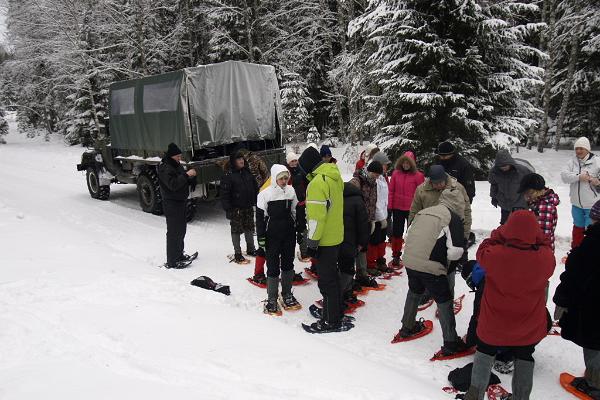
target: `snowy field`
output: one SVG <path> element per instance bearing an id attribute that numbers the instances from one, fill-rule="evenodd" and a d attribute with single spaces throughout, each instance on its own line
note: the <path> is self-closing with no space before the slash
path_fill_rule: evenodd
<path id="1" fill-rule="evenodd" d="M 346 333 L 317 336 L 304 333 L 299 323 L 313 321 L 306 308 L 319 297 L 316 283 L 294 289 L 305 309 L 276 318 L 262 314 L 262 303 L 267 293 L 245 282 L 254 267 L 230 264 L 224 256 L 231 252 L 229 226 L 218 203 L 200 206 L 196 220 L 189 225 L 186 243 L 187 252 L 200 251 L 199 259 L 186 270 L 165 270 L 156 267 L 164 262 L 165 218 L 143 213 L 139 207 L 135 185 L 113 185 L 110 201 L 102 202 L 89 198 L 83 173 L 76 170 L 83 148 L 64 146 L 58 137 L 48 142 L 27 139 L 16 133 L 11 120 L 11 131 L 0 151 L 0 399 L 253 399 L 451 399 L 440 388 L 447 385 L 447 372 L 469 362 L 469 358 L 433 363 L 428 360 L 443 342 L 437 321 L 432 334 L 417 341 L 392 345 L 390 341 L 399 328 L 407 287 L 406 276 L 387 281 L 388 289 L 362 297 L 368 304 L 356 312 L 356 328 Z M 579 374 L 584 370 L 580 348 L 557 337 L 548 337 L 537 347 L 533 399 L 569 399 L 557 382 L 560 371 Z M 559 260 L 567 252 L 571 227 L 568 188 L 560 182 L 560 170 L 572 152 L 522 152 L 514 156 L 529 159 L 561 197 L 557 245 L 557 268 L 551 284 L 553 294 L 562 267 Z M 479 240 L 497 225 L 501 213 L 489 204 L 489 184 L 477 181 L 477 195 L 474 205 L 474 228 Z M 189 282 L 202 274 L 231 286 L 231 297 L 191 286 Z M 465 306 L 457 318 L 459 335 L 465 334 L 474 296 L 458 276 L 456 294 L 467 293 Z M 419 314 L 435 321 L 434 306 Z M 500 375 L 503 385 L 510 389 L 510 376 Z M 343 174 L 349 174 L 349 166 L 341 165 Z M 341 159 L 341 152 L 334 148 L 334 155 Z M 306 265 L 296 264 L 297 272 Z"/>

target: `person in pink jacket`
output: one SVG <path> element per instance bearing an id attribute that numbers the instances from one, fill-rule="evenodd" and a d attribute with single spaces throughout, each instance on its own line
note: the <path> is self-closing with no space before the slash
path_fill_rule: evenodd
<path id="1" fill-rule="evenodd" d="M 415 192 L 417 187 L 424 182 L 425 178 L 423 173 L 417 170 L 416 162 L 414 153 L 407 151 L 398 159 L 389 184 L 388 201 L 388 206 L 392 211 L 393 224 L 392 243 L 393 256 L 392 263 L 395 267 L 400 265 L 400 258 L 403 245 L 403 237 L 405 226 L 409 213 Z"/>

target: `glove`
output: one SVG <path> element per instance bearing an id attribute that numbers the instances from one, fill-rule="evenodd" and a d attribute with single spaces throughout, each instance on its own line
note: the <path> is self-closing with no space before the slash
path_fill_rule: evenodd
<path id="1" fill-rule="evenodd" d="M 372 235 L 374 233 L 375 227 L 375 223 L 373 220 L 371 223 L 370 234 Z"/>
<path id="2" fill-rule="evenodd" d="M 497 199 L 493 198 L 492 197 L 491 204 L 496 208 L 498 207 L 498 203 Z"/>
<path id="3" fill-rule="evenodd" d="M 297 243 L 300 247 L 302 245 L 304 241 L 304 237 L 303 232 L 299 231 L 296 234 Z"/>
<path id="4" fill-rule="evenodd" d="M 383 220 L 381 221 L 380 222 L 382 231 L 383 230 L 387 229 L 388 223 L 387 225 L 387 220 Z"/>
<path id="5" fill-rule="evenodd" d="M 266 238 L 264 237 L 260 237 L 256 240 L 258 240 L 258 244 L 261 249 L 265 249 L 266 247 Z"/>
<path id="6" fill-rule="evenodd" d="M 316 248 L 308 247 L 306 252 L 309 257 L 314 258 L 318 258 L 318 248 Z"/>
<path id="7" fill-rule="evenodd" d="M 564 314 L 568 312 L 568 309 L 557 305 L 555 308 L 554 315 L 554 320 L 557 321 L 561 319 L 563 315 Z"/>

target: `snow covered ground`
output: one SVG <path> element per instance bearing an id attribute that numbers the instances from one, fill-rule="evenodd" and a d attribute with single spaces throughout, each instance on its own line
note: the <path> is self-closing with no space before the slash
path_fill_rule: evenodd
<path id="1" fill-rule="evenodd" d="M 230 265 L 224 256 L 231 252 L 228 224 L 218 203 L 201 206 L 196 220 L 188 226 L 187 251 L 200 250 L 200 257 L 189 269 L 173 271 L 157 268 L 164 260 L 165 219 L 140 211 L 134 185 L 113 185 L 109 202 L 95 201 L 88 196 L 83 173 L 75 171 L 83 149 L 64 146 L 58 137 L 49 142 L 27 139 L 16 133 L 13 120 L 7 144 L 0 147 L 0 399 L 189 399 L 193 398 L 240 399 L 452 399 L 439 389 L 447 384 L 447 373 L 470 359 L 434 363 L 427 360 L 441 346 L 441 332 L 436 322 L 433 334 L 411 343 L 389 344 L 399 327 L 407 286 L 405 276 L 388 281 L 388 289 L 365 296 L 366 306 L 356 312 L 356 328 L 346 333 L 318 336 L 305 333 L 299 323 L 312 321 L 306 307 L 320 296 L 315 282 L 294 291 L 305 306 L 303 310 L 278 318 L 262 315 L 264 291 L 248 284 L 245 279 L 252 274 L 253 266 Z M 533 399 L 568 399 L 568 395 L 558 386 L 558 375 L 563 370 L 578 374 L 584 369 L 580 349 L 558 337 L 548 337 L 537 348 Z M 561 197 L 556 273 L 552 281 L 552 293 L 562 267 L 560 259 L 568 249 L 571 221 L 567 187 L 560 182 L 559 172 L 571 152 L 548 152 L 541 156 L 534 152 L 523 152 L 518 155 L 531 161 Z M 489 204 L 489 184 L 478 181 L 474 213 L 474 228 L 480 239 L 499 221 L 499 212 Z M 189 282 L 202 274 L 231 286 L 231 297 L 191 286 Z M 473 297 L 462 280 L 457 278 L 457 294 L 467 293 L 464 310 L 457 316 L 459 334 L 465 334 Z M 421 315 L 435 321 L 433 307 Z M 510 388 L 510 376 L 501 376 L 503 386 Z M 349 167 L 342 164 L 342 173 L 349 174 Z M 334 156 L 341 156 L 341 149 L 334 149 Z"/>

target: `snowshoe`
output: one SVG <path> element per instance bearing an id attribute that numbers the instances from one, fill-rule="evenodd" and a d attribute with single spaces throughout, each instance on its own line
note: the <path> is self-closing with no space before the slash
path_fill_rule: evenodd
<path id="1" fill-rule="evenodd" d="M 560 378 L 560 383 L 563 388 L 577 397 L 577 398 L 589 400 L 596 400 L 600 399 L 600 389 L 595 388 L 589 385 L 586 380 L 582 377 L 575 377 L 567 373 L 561 373 Z"/>
<path id="2" fill-rule="evenodd" d="M 309 325 L 305 324 L 301 324 L 303 328 L 306 332 L 316 334 L 327 333 L 342 332 L 347 331 L 353 328 L 355 326 L 350 322 L 342 322 L 335 324 L 330 324 L 323 320 L 320 320 Z"/>
<path id="3" fill-rule="evenodd" d="M 282 308 L 287 311 L 294 311 L 299 310 L 303 307 L 301 305 L 292 294 L 288 295 L 283 296 L 285 295 L 280 296 L 279 301 Z"/>
<path id="4" fill-rule="evenodd" d="M 499 360 L 495 360 L 494 362 L 493 369 L 497 372 L 503 374 L 511 374 L 514 370 L 514 362 L 513 360 L 505 361 Z"/>
<path id="5" fill-rule="evenodd" d="M 265 300 L 264 303 L 265 303 L 264 308 L 264 313 L 269 315 L 276 316 L 281 316 L 282 312 L 277 301 L 275 300 Z"/>
<path id="6" fill-rule="evenodd" d="M 247 278 L 248 282 L 256 286 L 261 288 L 265 288 L 267 287 L 266 280 L 266 276 L 263 274 L 257 274 L 250 278 Z"/>
<path id="7" fill-rule="evenodd" d="M 316 268 L 310 267 L 312 268 L 305 268 L 305 272 L 312 278 L 316 280 L 318 280 L 318 275 L 316 272 Z"/>
<path id="8" fill-rule="evenodd" d="M 314 304 L 313 304 L 309 306 L 309 311 L 312 316 L 317 319 L 322 319 L 322 317 L 323 309 Z M 355 318 L 351 316 L 347 315 L 343 315 L 342 320 L 342 322 L 351 322 L 355 321 Z"/>
<path id="9" fill-rule="evenodd" d="M 258 255 L 258 251 L 255 249 L 251 250 L 247 250 L 245 254 L 246 254 L 246 256 L 252 257 L 256 257 Z"/>
<path id="10" fill-rule="evenodd" d="M 373 278 L 369 276 L 366 276 L 361 274 L 356 277 L 355 282 L 363 288 L 374 287 L 376 288 L 378 285 L 377 281 Z"/>
<path id="11" fill-rule="evenodd" d="M 417 339 L 422 337 L 432 332 L 433 328 L 433 322 L 429 320 L 423 320 L 422 318 L 416 322 L 412 329 L 407 329 L 404 327 L 401 328 L 397 334 L 396 334 L 391 342 L 393 344 L 401 342 L 409 341 Z"/>
<path id="12" fill-rule="evenodd" d="M 309 283 L 310 281 L 310 279 L 302 277 L 302 273 L 296 273 L 293 278 L 292 283 L 292 285 L 297 286 L 305 285 Z"/>
<path id="13" fill-rule="evenodd" d="M 467 347 L 461 338 L 456 341 L 458 342 L 444 344 L 440 350 L 434 354 L 430 361 L 448 360 L 463 357 L 474 354 L 476 351 L 476 347 Z"/>
<path id="14" fill-rule="evenodd" d="M 487 392 L 488 400 L 509 400 L 512 398 L 512 394 L 510 393 L 500 385 L 498 384 L 494 384 L 496 385 L 490 385 L 487 390 Z"/>
<path id="15" fill-rule="evenodd" d="M 401 262 L 400 256 L 394 256 L 390 262 L 388 263 L 388 267 L 392 269 L 401 269 L 403 266 Z"/>
<path id="16" fill-rule="evenodd" d="M 191 262 L 195 260 L 198 256 L 198 252 L 196 252 L 191 255 L 187 255 L 186 253 L 183 253 L 179 261 L 187 261 Z"/>
<path id="17" fill-rule="evenodd" d="M 162 267 L 166 268 L 167 269 L 183 269 L 189 266 L 192 262 L 193 261 L 179 261 L 174 264 L 165 263 Z"/>
<path id="18" fill-rule="evenodd" d="M 236 254 L 232 255 L 228 255 L 227 257 L 231 263 L 232 262 L 241 265 L 249 264 L 251 261 L 247 259 L 241 254 Z"/>

